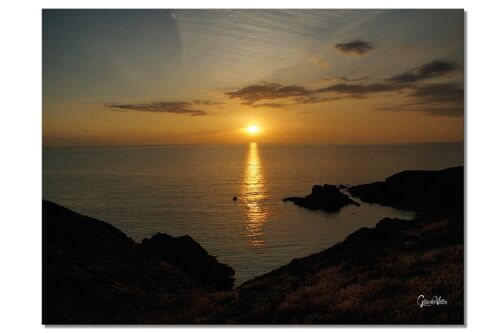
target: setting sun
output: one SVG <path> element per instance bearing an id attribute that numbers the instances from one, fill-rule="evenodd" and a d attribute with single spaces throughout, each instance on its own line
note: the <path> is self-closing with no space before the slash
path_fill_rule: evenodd
<path id="1" fill-rule="evenodd" d="M 256 135 L 260 130 L 260 128 L 259 127 L 255 125 L 252 125 L 246 128 L 246 129 L 248 133 L 252 135 Z"/>

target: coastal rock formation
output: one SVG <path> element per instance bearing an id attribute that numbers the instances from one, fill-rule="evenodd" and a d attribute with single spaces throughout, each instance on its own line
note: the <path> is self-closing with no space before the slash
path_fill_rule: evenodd
<path id="1" fill-rule="evenodd" d="M 358 203 L 349 198 L 349 196 L 341 192 L 337 186 L 333 185 L 328 185 L 314 185 L 310 194 L 305 197 L 288 197 L 283 199 L 283 201 L 290 201 L 299 206 L 314 210 L 321 210 L 329 212 L 335 212 L 339 210 L 343 207 L 350 204 L 359 205 Z"/>
<path id="2" fill-rule="evenodd" d="M 464 266 L 463 167 L 436 171 L 406 171 L 388 178 L 386 182 L 351 187 L 352 193 L 369 202 L 376 202 L 419 211 L 421 215 L 411 220 L 383 218 L 374 228 L 362 228 L 349 235 L 344 241 L 322 252 L 303 258 L 293 260 L 288 264 L 244 283 L 235 290 L 238 294 L 213 321 L 227 323 L 294 324 L 464 324 Z M 435 296 L 446 300 L 446 304 L 422 309 L 417 303 L 420 294 L 429 299 Z"/>
<path id="3" fill-rule="evenodd" d="M 213 293 L 213 289 L 196 278 L 179 270 L 136 243 L 115 227 L 96 219 L 81 215 L 49 201 L 43 201 L 42 231 L 43 259 L 42 281 L 43 303 L 42 319 L 44 324 L 117 324 L 159 322 L 182 322 L 188 314 L 191 322 L 193 316 L 203 318 L 206 312 L 215 311 L 213 306 L 200 308 L 199 304 L 214 303 L 207 298 L 219 297 Z M 184 261 L 190 260 L 187 253 L 182 249 Z"/>
<path id="4" fill-rule="evenodd" d="M 303 258 L 292 260 L 289 264 L 246 282 L 235 290 L 239 296 L 229 301 L 213 322 L 249 324 L 442 324 L 464 324 L 464 273 L 463 220 L 455 221 L 450 218 L 419 217 L 412 220 L 383 219 L 373 228 L 362 228 L 348 236 L 345 241 L 319 253 Z M 446 300 L 447 304 L 421 309 L 416 302 L 420 294 L 430 299 L 435 295 Z"/>
<path id="5" fill-rule="evenodd" d="M 245 283 L 235 289 L 224 291 L 209 278 L 217 270 L 215 281 L 232 282 L 233 269 L 219 263 L 188 236 L 175 238 L 164 234 L 158 234 L 138 245 L 119 230 L 104 222 L 78 214 L 48 201 L 43 201 L 43 278 L 43 324 L 387 324 L 464 324 L 464 258 L 463 171 L 462 167 L 433 172 L 413 171 L 399 173 L 383 182 L 351 187 L 363 199 L 419 211 L 419 215 L 411 220 L 383 219 L 373 228 L 362 228 L 347 236 L 345 240 L 321 252 L 291 262 Z M 446 300 L 446 304 L 420 308 L 417 302 L 420 294 L 429 300 L 435 296 Z M 313 193 L 321 193 L 326 188 L 319 186 Z"/>
<path id="6" fill-rule="evenodd" d="M 164 260 L 168 263 L 182 271 L 192 276 L 198 280 L 218 290 L 232 290 L 234 283 L 234 277 L 235 271 L 230 266 L 218 262 L 216 257 L 209 255 L 207 251 L 198 243 L 189 236 L 173 237 L 164 233 L 159 233 L 148 239 L 144 239 L 141 244 L 146 249 L 154 255 Z"/>
<path id="7" fill-rule="evenodd" d="M 374 203 L 390 206 L 402 209 L 407 209 L 436 214 L 439 213 L 447 213 L 451 211 L 463 216 L 464 198 L 464 168 L 460 166 L 437 171 L 405 171 L 397 173 L 389 177 L 383 182 L 378 182 L 362 185 L 352 186 L 348 189 L 349 193 L 365 202 Z"/>

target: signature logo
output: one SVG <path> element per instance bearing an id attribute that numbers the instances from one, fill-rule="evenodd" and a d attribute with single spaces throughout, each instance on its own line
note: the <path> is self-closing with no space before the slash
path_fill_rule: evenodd
<path id="1" fill-rule="evenodd" d="M 420 308 L 432 306 L 447 305 L 447 300 L 443 298 L 440 296 L 433 296 L 432 298 L 428 299 L 423 295 L 419 295 L 417 299 L 417 304 L 418 304 Z"/>

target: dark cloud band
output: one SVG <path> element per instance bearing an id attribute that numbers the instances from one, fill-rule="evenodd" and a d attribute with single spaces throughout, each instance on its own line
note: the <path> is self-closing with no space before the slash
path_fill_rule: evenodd
<path id="1" fill-rule="evenodd" d="M 106 108 L 107 107 L 116 111 L 136 111 L 143 112 L 166 113 L 181 114 L 185 114 L 193 116 L 199 116 L 208 114 L 204 111 L 199 109 L 193 108 L 194 103 L 188 102 L 151 102 L 153 103 L 137 104 L 116 104 L 112 103 L 106 104 Z"/>
<path id="2" fill-rule="evenodd" d="M 363 55 L 370 51 L 374 49 L 374 46 L 370 43 L 365 41 L 359 40 L 354 40 L 349 42 L 343 43 L 339 43 L 335 45 L 335 48 L 340 52 L 347 55 L 351 55 L 358 56 Z"/>
<path id="3" fill-rule="evenodd" d="M 409 100 L 409 102 L 404 104 L 380 106 L 376 110 L 391 111 L 411 111 L 422 112 L 430 115 L 439 116 L 463 117 L 464 111 L 464 90 L 462 85 L 457 83 L 438 83 L 434 84 L 428 84 L 415 86 L 410 94 L 406 96 Z"/>
<path id="4" fill-rule="evenodd" d="M 435 60 L 426 64 L 416 67 L 398 75 L 392 77 L 387 80 L 389 81 L 399 83 L 411 83 L 427 79 L 434 78 L 445 75 L 457 69 L 457 67 L 454 63 L 441 60 Z"/>
<path id="5" fill-rule="evenodd" d="M 243 105 L 279 109 L 285 109 L 292 104 L 315 104 L 350 98 L 363 98 L 373 94 L 398 94 L 407 100 L 407 103 L 396 105 L 389 105 L 377 108 L 379 110 L 394 111 L 398 110 L 407 111 L 417 111 L 437 115 L 458 116 L 463 115 L 464 93 L 463 84 L 450 82 L 444 83 L 425 83 L 424 79 L 440 77 L 457 69 L 454 63 L 441 60 L 436 60 L 411 69 L 401 74 L 388 79 L 372 83 L 362 83 L 368 78 L 351 79 L 344 77 L 335 78 L 339 83 L 316 89 L 312 89 L 297 85 L 284 85 L 277 83 L 254 84 L 224 93 L 229 99 L 239 99 Z M 223 103 L 209 100 L 193 100 L 172 102 L 167 101 L 138 104 L 106 104 L 108 108 L 119 111 L 132 111 L 183 114 L 194 116 L 199 116 L 208 114 L 202 108 L 219 105 Z"/>
<path id="6" fill-rule="evenodd" d="M 269 84 L 255 85 L 251 85 L 237 90 L 224 93 L 232 99 L 238 98 L 243 101 L 243 104 L 248 105 L 252 105 L 261 100 L 267 100 L 285 98 L 309 95 L 312 92 L 301 86 L 286 86 L 276 83 L 267 83 Z"/>
<path id="7" fill-rule="evenodd" d="M 378 93 L 391 92 L 403 90 L 406 86 L 392 84 L 378 83 L 369 84 L 365 85 L 359 84 L 346 84 L 342 83 L 333 85 L 323 88 L 317 90 L 318 93 L 333 92 L 337 93 L 351 96 L 356 97 L 362 97 L 367 94 Z"/>

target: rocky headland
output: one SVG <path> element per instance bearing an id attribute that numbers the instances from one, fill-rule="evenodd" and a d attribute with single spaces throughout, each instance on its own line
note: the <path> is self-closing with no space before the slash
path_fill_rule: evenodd
<path id="1" fill-rule="evenodd" d="M 464 324 L 464 225 L 463 166 L 439 171 L 406 171 L 389 177 L 383 182 L 349 187 L 349 193 L 362 200 L 417 211 L 417 217 L 411 220 L 383 219 L 373 228 L 362 228 L 348 236 L 345 240 L 319 253 L 298 259 L 232 289 L 234 272 L 228 265 L 220 263 L 189 236 L 177 237 L 159 234 L 138 244 L 119 230 L 104 222 L 78 214 L 48 201 L 43 201 L 43 274 L 42 278 L 43 304 L 43 323 L 48 324 L 373 324 Z M 438 297 L 442 300 L 439 305 L 421 307 L 419 301 L 421 294 L 426 300 Z"/>
<path id="2" fill-rule="evenodd" d="M 395 174 L 387 178 L 382 182 L 376 182 L 368 184 L 359 185 L 348 188 L 349 193 L 365 202 L 375 203 L 402 209 L 414 210 L 424 214 L 441 215 L 458 214 L 463 216 L 464 206 L 464 168 L 460 166 L 436 171 L 426 171 L 422 170 L 410 171 L 403 171 Z"/>

